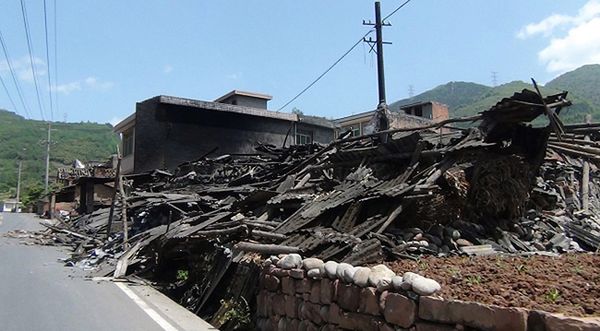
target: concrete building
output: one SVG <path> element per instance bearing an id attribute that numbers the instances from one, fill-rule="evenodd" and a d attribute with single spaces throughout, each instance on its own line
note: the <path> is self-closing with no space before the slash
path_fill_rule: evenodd
<path id="1" fill-rule="evenodd" d="M 21 207 L 19 203 L 18 211 L 17 209 L 16 211 L 18 203 L 16 199 L 6 199 L 8 200 L 0 201 L 0 212 L 21 212 Z"/>
<path id="2" fill-rule="evenodd" d="M 433 101 L 428 101 L 424 102 L 419 102 L 401 106 L 396 109 L 390 109 L 390 128 L 405 128 L 425 126 L 434 123 L 440 122 L 449 118 L 448 108 L 446 105 Z M 371 132 L 370 122 L 375 112 L 375 110 L 339 118 L 334 121 L 338 126 L 336 133 L 336 137 L 340 134 L 348 131 L 352 131 L 352 136 L 357 136 L 366 134 Z"/>
<path id="3" fill-rule="evenodd" d="M 328 143 L 333 139 L 335 124 L 322 118 L 267 110 L 267 102 L 272 98 L 268 95 L 234 90 L 212 102 L 169 96 L 157 96 L 137 103 L 135 112 L 114 127 L 114 131 L 120 134 L 122 139 L 122 170 L 124 174 L 137 173 L 155 169 L 173 169 L 184 162 L 197 159 L 212 151 L 216 154 L 240 154 L 255 153 L 254 147 L 257 142 L 280 146 L 294 144 L 303 144 L 315 142 Z"/>

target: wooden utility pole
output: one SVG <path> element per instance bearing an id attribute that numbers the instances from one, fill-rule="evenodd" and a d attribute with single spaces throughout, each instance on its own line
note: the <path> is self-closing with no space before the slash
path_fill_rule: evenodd
<path id="1" fill-rule="evenodd" d="M 46 194 L 48 193 L 49 179 L 49 166 L 50 154 L 51 134 L 51 124 L 52 123 L 48 122 L 48 127 L 46 145 L 46 150 L 45 171 L 45 180 L 44 193 Z"/>
<path id="2" fill-rule="evenodd" d="M 118 157 L 115 178 L 114 182 L 114 186 L 112 194 L 111 205 L 109 212 L 108 220 L 107 225 L 107 241 L 110 237 L 112 224 L 113 220 L 115 203 L 116 203 L 116 197 L 117 191 L 119 188 L 120 171 L 121 165 L 121 159 L 119 149 L 117 145 L 117 159 Z"/>
<path id="3" fill-rule="evenodd" d="M 383 52 L 383 44 L 391 44 L 388 42 L 384 42 L 382 30 L 383 26 L 390 26 L 389 23 L 383 21 L 381 17 L 380 2 L 376 0 L 375 5 L 375 22 L 367 22 L 363 21 L 363 25 L 370 25 L 374 26 L 376 34 L 376 40 L 372 40 L 370 37 L 363 40 L 371 46 L 371 51 L 375 50 L 377 57 L 378 95 L 378 99 L 377 110 L 374 119 L 374 125 L 375 123 L 374 131 L 384 131 L 389 129 L 389 120 L 386 113 L 387 109 L 385 85 L 384 63 Z M 381 138 L 385 140 L 385 136 Z"/>
<path id="4" fill-rule="evenodd" d="M 378 90 L 378 108 L 383 108 L 387 105 L 386 102 L 385 79 L 384 69 L 383 46 L 385 44 L 392 44 L 389 42 L 384 42 L 383 39 L 382 30 L 383 26 L 390 26 L 391 24 L 382 21 L 380 7 L 380 1 L 375 1 L 375 22 L 368 21 L 368 22 L 363 21 L 363 25 L 369 25 L 374 26 L 376 34 L 376 40 L 368 39 L 364 39 L 364 41 L 371 45 L 371 49 L 372 51 L 374 46 L 377 57 Z"/>
<path id="5" fill-rule="evenodd" d="M 22 160 L 19 160 L 18 173 L 17 189 L 16 196 L 16 205 L 15 212 L 19 212 L 20 198 L 21 178 L 22 166 Z"/>

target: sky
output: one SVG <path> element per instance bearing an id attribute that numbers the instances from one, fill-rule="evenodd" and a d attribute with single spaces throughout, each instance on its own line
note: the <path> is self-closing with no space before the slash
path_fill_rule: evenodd
<path id="1" fill-rule="evenodd" d="M 44 0 L 24 0 L 30 29 L 32 52 L 30 59 L 20 0 L 5 0 L 0 3 L 0 27 L 27 110 L 22 105 L 4 53 L 0 51 L 0 73 L 9 93 L 0 86 L 0 108 L 15 111 L 27 118 L 74 122 L 86 121 L 115 124 L 135 111 L 135 103 L 159 95 L 169 95 L 211 101 L 234 89 L 264 93 L 274 96 L 267 107 L 278 110 L 324 71 L 362 37 L 371 27 L 362 25 L 363 20 L 374 19 L 374 1 L 358 0 L 265 0 L 211 1 L 189 0 L 46 0 L 49 50 L 47 62 L 44 22 Z M 492 72 L 496 72 L 497 84 L 518 80 L 529 81 L 531 76 L 542 83 L 585 64 L 600 62 L 600 1 L 490 0 L 484 1 L 413 0 L 387 20 L 392 24 L 384 29 L 384 39 L 393 43 L 384 47 L 386 86 L 388 103 L 408 97 L 410 87 L 417 94 L 451 81 L 468 81 L 492 86 Z M 296 108 L 307 114 L 336 118 L 374 109 L 378 102 L 376 60 L 366 44 L 361 43 L 309 90 L 281 111 L 289 111 Z M 405 0 L 381 0 L 382 15 L 387 16 Z M 31 61 L 36 72 L 41 108 L 38 104 Z M 54 27 L 54 7 L 56 6 L 56 31 Z M 51 112 L 49 93 L 54 100 Z"/>

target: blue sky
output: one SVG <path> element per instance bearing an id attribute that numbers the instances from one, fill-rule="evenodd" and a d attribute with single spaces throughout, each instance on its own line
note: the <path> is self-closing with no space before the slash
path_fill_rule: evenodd
<path id="1" fill-rule="evenodd" d="M 373 19 L 373 1 L 342 1 L 242 0 L 238 1 L 46 0 L 51 15 L 57 1 L 58 84 L 52 87 L 58 98 L 58 108 L 50 117 L 47 74 L 54 80 L 54 63 L 53 16 L 50 15 L 50 67 L 46 62 L 44 35 L 43 0 L 25 0 L 30 23 L 35 65 L 42 99 L 45 106 L 44 118 L 72 121 L 114 122 L 132 113 L 136 102 L 161 94 L 208 100 L 213 100 L 233 89 L 261 92 L 273 95 L 268 108 L 277 110 L 328 67 L 370 28 L 362 25 L 362 19 Z M 600 0 L 584 1 L 514 1 L 510 0 L 478 1 L 413 0 L 389 19 L 393 26 L 384 29 L 384 38 L 394 43 L 384 49 L 388 103 L 407 97 L 410 84 L 417 94 L 449 81 L 470 81 L 491 85 L 491 72 L 496 71 L 498 83 L 535 78 L 542 83 L 585 63 L 600 63 Z M 330 117 L 340 117 L 375 108 L 377 101 L 376 62 L 367 45 L 360 45 L 310 90 L 282 111 L 290 111 L 294 106 L 308 114 Z M 19 0 L 4 0 L 0 5 L 0 30 L 3 34 L 32 118 L 41 119 L 31 73 Z M 10 76 L 4 55 L 0 52 L 0 71 L 20 114 L 25 114 Z M 382 11 L 385 16 L 404 1 L 382 0 Z M 5 91 L 0 88 L 0 108 L 13 109 Z"/>

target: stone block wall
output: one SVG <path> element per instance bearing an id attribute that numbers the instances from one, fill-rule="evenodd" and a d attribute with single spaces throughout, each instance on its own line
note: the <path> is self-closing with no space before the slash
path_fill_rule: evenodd
<path id="1" fill-rule="evenodd" d="M 310 266 L 297 260 L 291 264 L 268 260 L 260 273 L 255 315 L 257 330 L 347 330 L 382 331 L 405 330 L 425 331 L 436 330 L 508 330 L 514 331 L 575 330 L 600 330 L 600 320 L 566 317 L 539 311 L 532 311 L 520 308 L 509 308 L 455 300 L 445 300 L 439 297 L 421 294 L 439 290 L 439 284 L 431 290 L 426 289 L 429 279 L 410 273 L 405 273 L 402 277 L 394 275 L 383 266 L 364 268 L 330 262 L 325 263 L 316 259 L 305 259 L 318 261 Z M 417 277 L 422 284 L 412 280 Z"/>

